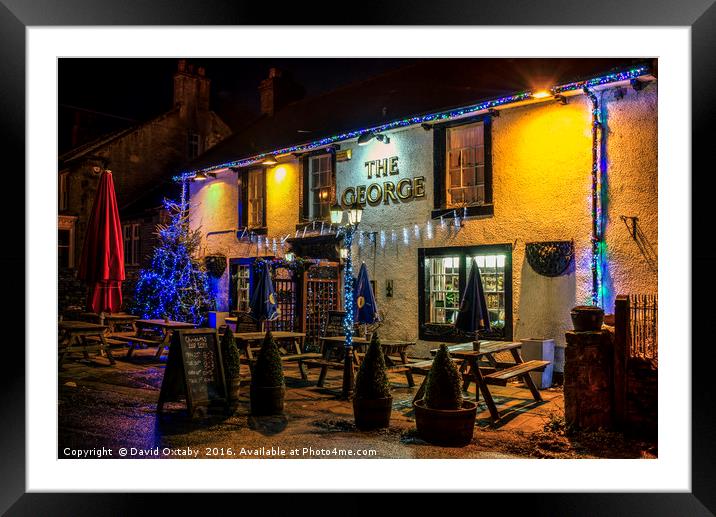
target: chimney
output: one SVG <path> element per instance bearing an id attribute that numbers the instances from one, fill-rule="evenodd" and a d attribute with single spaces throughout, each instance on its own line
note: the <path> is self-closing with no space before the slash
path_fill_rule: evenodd
<path id="1" fill-rule="evenodd" d="M 195 115 L 200 112 L 209 110 L 209 96 L 210 80 L 205 77 L 205 71 L 203 67 L 199 67 L 195 73 L 193 65 L 187 64 L 186 60 L 183 59 L 178 61 L 177 71 L 174 76 L 174 106 L 180 106 L 183 117 L 190 117 Z"/>
<path id="2" fill-rule="evenodd" d="M 270 68 L 268 78 L 261 81 L 258 89 L 260 96 L 260 108 L 261 114 L 265 114 L 271 116 L 289 103 L 302 98 L 304 94 L 303 88 L 296 83 L 289 74 L 283 72 L 276 68 Z"/>

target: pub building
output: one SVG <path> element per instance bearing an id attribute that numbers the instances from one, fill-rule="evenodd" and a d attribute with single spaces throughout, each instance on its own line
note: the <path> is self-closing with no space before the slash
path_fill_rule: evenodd
<path id="1" fill-rule="evenodd" d="M 337 203 L 347 209 L 357 203 L 364 209 L 351 247 L 355 272 L 362 261 L 368 266 L 382 320 L 381 337 L 417 342 L 412 355 L 423 357 L 440 342 L 466 341 L 452 330 L 473 257 L 479 267 L 490 317 L 489 339 L 549 338 L 562 345 L 566 331 L 571 329 L 570 310 L 577 305 L 598 305 L 610 314 L 617 294 L 657 292 L 657 273 L 653 250 L 657 250 L 657 85 L 655 60 L 566 59 L 434 59 L 314 98 L 293 103 L 228 138 L 174 178 L 189 184 L 191 226 L 201 230 L 205 256 L 224 255 L 229 265 L 217 282 L 218 312 L 247 311 L 255 260 L 277 260 L 275 283 L 282 316 L 272 327 L 306 332 L 309 340 L 319 333 L 329 311 L 343 307 L 341 238 L 330 220 L 330 208 Z M 262 104 L 279 95 L 279 84 L 268 80 L 261 86 Z"/>

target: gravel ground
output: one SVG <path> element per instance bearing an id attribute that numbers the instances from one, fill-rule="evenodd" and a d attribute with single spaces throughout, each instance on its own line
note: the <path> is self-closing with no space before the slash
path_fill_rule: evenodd
<path id="1" fill-rule="evenodd" d="M 155 413 L 165 363 L 152 361 L 152 356 L 140 354 L 130 360 L 119 358 L 116 367 L 108 367 L 102 357 L 91 362 L 68 361 L 59 375 L 59 458 L 73 457 L 87 450 L 104 450 L 105 457 L 120 458 L 120 449 L 127 449 L 126 457 L 159 459 L 183 457 L 211 458 L 363 458 L 647 458 L 656 456 L 655 444 L 625 440 L 621 435 L 610 433 L 582 433 L 565 437 L 561 389 L 545 390 L 543 404 L 534 404 L 525 388 L 512 386 L 494 394 L 500 409 L 508 408 L 502 422 L 492 425 L 485 407 L 481 404 L 472 444 L 462 448 L 437 447 L 426 443 L 417 436 L 411 402 L 417 387 L 408 388 L 403 376 L 392 376 L 394 404 L 390 428 L 371 432 L 360 432 L 354 427 L 351 403 L 338 399 L 341 372 L 330 372 L 324 389 L 315 386 L 316 370 L 311 370 L 309 381 L 301 381 L 295 364 L 286 367 L 287 386 L 284 416 L 254 417 L 249 414 L 248 386 L 242 386 L 240 401 L 231 414 L 210 414 L 206 418 L 190 419 L 183 403 L 169 403 L 162 414 Z"/>

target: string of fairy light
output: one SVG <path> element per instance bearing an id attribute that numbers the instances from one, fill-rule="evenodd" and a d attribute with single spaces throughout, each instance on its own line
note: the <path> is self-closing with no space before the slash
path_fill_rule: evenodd
<path id="1" fill-rule="evenodd" d="M 206 173 L 228 168 L 240 168 L 256 164 L 271 156 L 305 152 L 330 145 L 338 142 L 357 138 L 366 133 L 377 133 L 414 125 L 456 119 L 472 114 L 519 102 L 532 100 L 535 92 L 527 91 L 482 102 L 461 108 L 405 118 L 374 126 L 341 133 L 310 142 L 286 147 L 265 152 L 246 158 L 230 161 L 200 169 L 200 171 Z M 608 74 L 587 80 L 555 86 L 549 90 L 552 95 L 599 86 L 606 84 L 634 79 L 645 74 L 649 71 L 649 66 L 641 65 L 628 70 Z M 179 181 L 192 178 L 199 170 L 178 173 L 173 179 Z"/>

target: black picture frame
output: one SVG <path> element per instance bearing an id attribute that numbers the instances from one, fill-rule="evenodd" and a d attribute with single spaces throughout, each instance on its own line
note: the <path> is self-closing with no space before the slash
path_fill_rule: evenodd
<path id="1" fill-rule="evenodd" d="M 530 25 L 687 26 L 691 28 L 692 120 L 692 151 L 693 171 L 703 167 L 704 175 L 692 174 L 692 266 L 699 279 L 699 289 L 693 291 L 691 322 L 708 321 L 709 304 L 699 302 L 697 294 L 713 292 L 716 285 L 713 272 L 716 264 L 716 246 L 712 241 L 711 216 L 705 212 L 711 204 L 711 188 L 697 188 L 696 183 L 712 169 L 707 157 L 716 136 L 713 123 L 716 106 L 712 97 L 716 86 L 716 7 L 713 0 L 606 0 L 602 2 L 547 0 L 532 3 L 515 0 L 484 2 L 461 0 L 437 3 L 427 0 L 385 3 L 379 6 L 347 4 L 349 14 L 337 15 L 341 4 L 321 2 L 279 9 L 270 3 L 192 0 L 147 2 L 140 0 L 0 0 L 0 122 L 5 159 L 5 190 L 14 193 L 5 199 L 6 213 L 13 219 L 5 226 L 6 242 L 12 244 L 1 259 L 4 267 L 3 290 L 14 307 L 13 316 L 24 303 L 24 284 L 18 270 L 27 273 L 25 251 L 25 225 L 19 223 L 17 214 L 24 214 L 24 177 L 16 172 L 25 170 L 25 31 L 30 26 L 93 25 L 244 25 L 285 24 L 340 25 L 348 22 L 359 25 Z M 709 340 L 695 340 L 709 325 L 693 325 L 693 336 L 684 331 L 684 350 L 689 351 L 692 340 L 700 343 L 692 359 L 692 420 L 691 493 L 596 494 L 480 494 L 478 507 L 473 499 L 462 502 L 465 508 L 486 508 L 509 501 L 510 509 L 542 515 L 711 515 L 716 511 L 716 456 L 713 401 L 716 397 L 711 365 L 716 364 L 716 353 Z M 5 424 L 0 432 L 0 510 L 10 515 L 145 515 L 180 505 L 187 511 L 186 497 L 142 494 L 47 494 L 25 493 L 25 350 L 17 344 L 25 341 L 24 327 L 16 320 L 4 342 L 4 373 L 0 378 L 2 397 L 0 408 Z M 274 514 L 282 504 L 305 507 L 311 494 L 296 495 L 280 500 L 271 498 Z M 430 494 L 401 498 L 402 512 L 415 512 Z M 362 498 L 351 493 L 342 499 L 341 507 L 360 510 Z M 208 493 L 213 505 L 224 503 L 227 498 Z M 251 507 L 246 494 L 238 494 L 244 509 Z M 25 342 L 27 347 L 48 345 Z M 668 379 L 661 388 L 668 389 Z"/>

